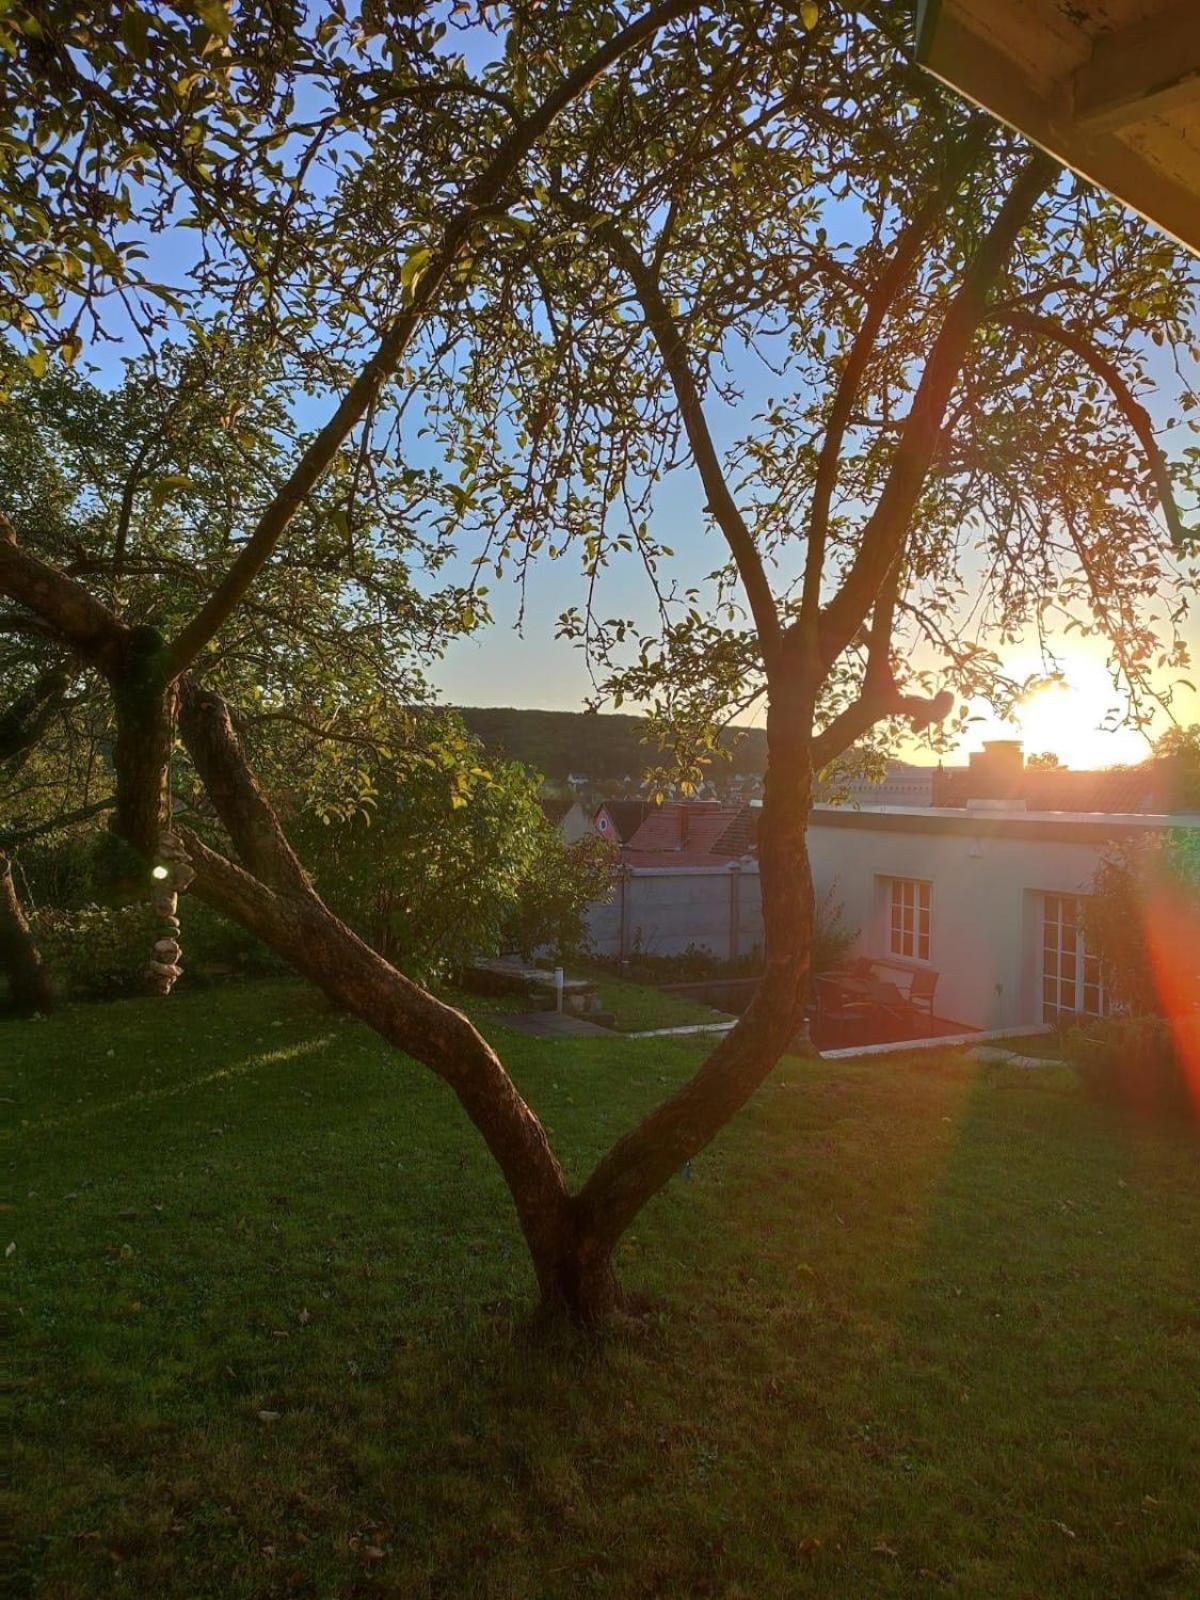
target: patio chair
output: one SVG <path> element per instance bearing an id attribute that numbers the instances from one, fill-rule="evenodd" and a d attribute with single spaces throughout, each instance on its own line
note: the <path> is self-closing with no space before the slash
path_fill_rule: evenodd
<path id="1" fill-rule="evenodd" d="M 834 1026 L 851 1028 L 868 1024 L 871 1020 L 873 1008 L 868 1001 L 849 995 L 835 977 L 825 975 L 817 979 L 817 1015 L 821 1022 Z"/>
<path id="2" fill-rule="evenodd" d="M 934 1016 L 934 998 L 939 978 L 937 970 L 919 969 L 914 971 L 906 1002 L 912 1010 L 924 1014 L 931 1023 Z"/>

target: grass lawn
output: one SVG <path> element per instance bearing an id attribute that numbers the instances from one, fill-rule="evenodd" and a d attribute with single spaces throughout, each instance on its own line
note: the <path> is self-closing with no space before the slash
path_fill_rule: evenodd
<path id="1" fill-rule="evenodd" d="M 616 977 L 603 968 L 590 966 L 571 966 L 570 975 L 585 977 L 597 984 L 603 1010 L 613 1015 L 615 1030 L 622 1033 L 661 1029 L 728 1020 L 727 1014 L 699 1002 Z"/>
<path id="2" fill-rule="evenodd" d="M 621 1255 L 625 1280 L 656 1298 L 658 1310 L 599 1339 L 533 1343 L 524 1330 L 531 1278 L 502 1184 L 447 1089 L 295 984 L 277 982 L 76 1010 L 46 1023 L 0 1023 L 16 1169 L 4 1238 L 13 1326 L 15 1572 L 9 1593 L 47 1597 L 441 1597 L 712 1596 L 758 1600 L 793 1596 L 1196 1597 L 1200 1578 L 1200 1151 L 1182 1136 L 1123 1128 L 1083 1100 L 1070 1073 L 970 1066 L 951 1053 L 825 1065 L 788 1061 L 744 1116 L 639 1220 Z M 546 1118 L 572 1173 L 694 1065 L 702 1046 L 692 1039 L 539 1041 L 516 1036 L 491 1012 L 483 1023 Z"/>

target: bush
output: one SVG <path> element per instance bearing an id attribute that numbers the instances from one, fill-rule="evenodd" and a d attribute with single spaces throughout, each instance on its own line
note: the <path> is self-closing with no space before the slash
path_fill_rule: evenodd
<path id="1" fill-rule="evenodd" d="M 190 895 L 180 898 L 180 907 L 183 983 L 210 980 L 234 974 L 241 976 L 267 976 L 291 971 L 287 963 L 254 935 L 216 910 Z"/>
<path id="2" fill-rule="evenodd" d="M 1200 924 L 1200 832 L 1176 828 L 1164 834 L 1113 847 L 1102 857 L 1084 904 L 1084 927 L 1089 946 L 1098 952 L 1109 997 L 1123 1013 L 1161 1015 L 1200 1004 L 1200 948 L 1193 932 Z"/>
<path id="3" fill-rule="evenodd" d="M 70 909 L 43 907 L 31 913 L 30 922 L 57 991 L 68 999 L 107 1000 L 147 993 L 146 975 L 154 941 L 162 934 L 148 899 L 109 907 L 93 903 Z M 262 975 L 285 970 L 283 962 L 251 935 L 199 901 L 185 895 L 180 902 L 183 983 L 231 974 Z"/>
<path id="4" fill-rule="evenodd" d="M 1068 1030 L 1063 1036 L 1064 1055 L 1077 1072 L 1086 1090 L 1098 1101 L 1139 1118 L 1200 1125 L 1200 1018 L 1171 1022 L 1155 1015 L 1113 1017 Z M 1192 1063 L 1191 1083 L 1185 1057 Z"/>
<path id="5" fill-rule="evenodd" d="M 42 908 L 30 915 L 31 929 L 40 944 L 56 988 L 72 999 L 109 999 L 146 992 L 146 973 L 158 927 L 149 902 L 109 907 L 89 903 L 75 909 Z"/>

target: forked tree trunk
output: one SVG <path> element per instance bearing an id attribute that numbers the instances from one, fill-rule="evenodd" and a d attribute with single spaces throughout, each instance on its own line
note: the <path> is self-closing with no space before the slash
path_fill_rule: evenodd
<path id="1" fill-rule="evenodd" d="M 215 807 L 250 870 L 235 865 L 189 833 L 183 838 L 196 874 L 193 891 L 261 938 L 335 1001 L 448 1082 L 485 1140 L 509 1187 L 532 1258 L 545 1311 L 583 1325 L 600 1324 L 623 1299 L 613 1267 L 613 1249 L 637 1213 L 741 1108 L 769 1074 L 802 1023 L 813 921 L 813 901 L 805 845 L 810 786 L 807 737 L 799 720 L 775 715 L 767 723 L 771 755 L 760 831 L 767 969 L 752 1005 L 690 1081 L 610 1151 L 579 1194 L 572 1197 L 541 1122 L 520 1095 L 498 1057 L 466 1017 L 403 977 L 327 908 L 314 890 L 240 752 L 226 708 L 217 696 L 185 683 L 181 700 L 180 731 Z"/>
<path id="2" fill-rule="evenodd" d="M 8 856 L 0 852 L 0 969 L 7 974 L 11 1004 L 15 1009 L 25 1014 L 49 1012 L 54 1006 L 55 996 L 48 972 L 20 902 Z"/>

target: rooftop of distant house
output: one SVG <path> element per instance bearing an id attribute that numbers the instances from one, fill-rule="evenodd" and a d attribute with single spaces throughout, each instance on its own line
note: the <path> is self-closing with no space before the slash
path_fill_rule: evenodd
<path id="1" fill-rule="evenodd" d="M 668 802 L 649 810 L 637 830 L 625 843 L 621 854 L 626 865 L 635 868 L 658 867 L 708 867 L 730 863 L 754 854 L 757 837 L 758 808 L 743 803 L 731 805 L 713 801 Z"/>

